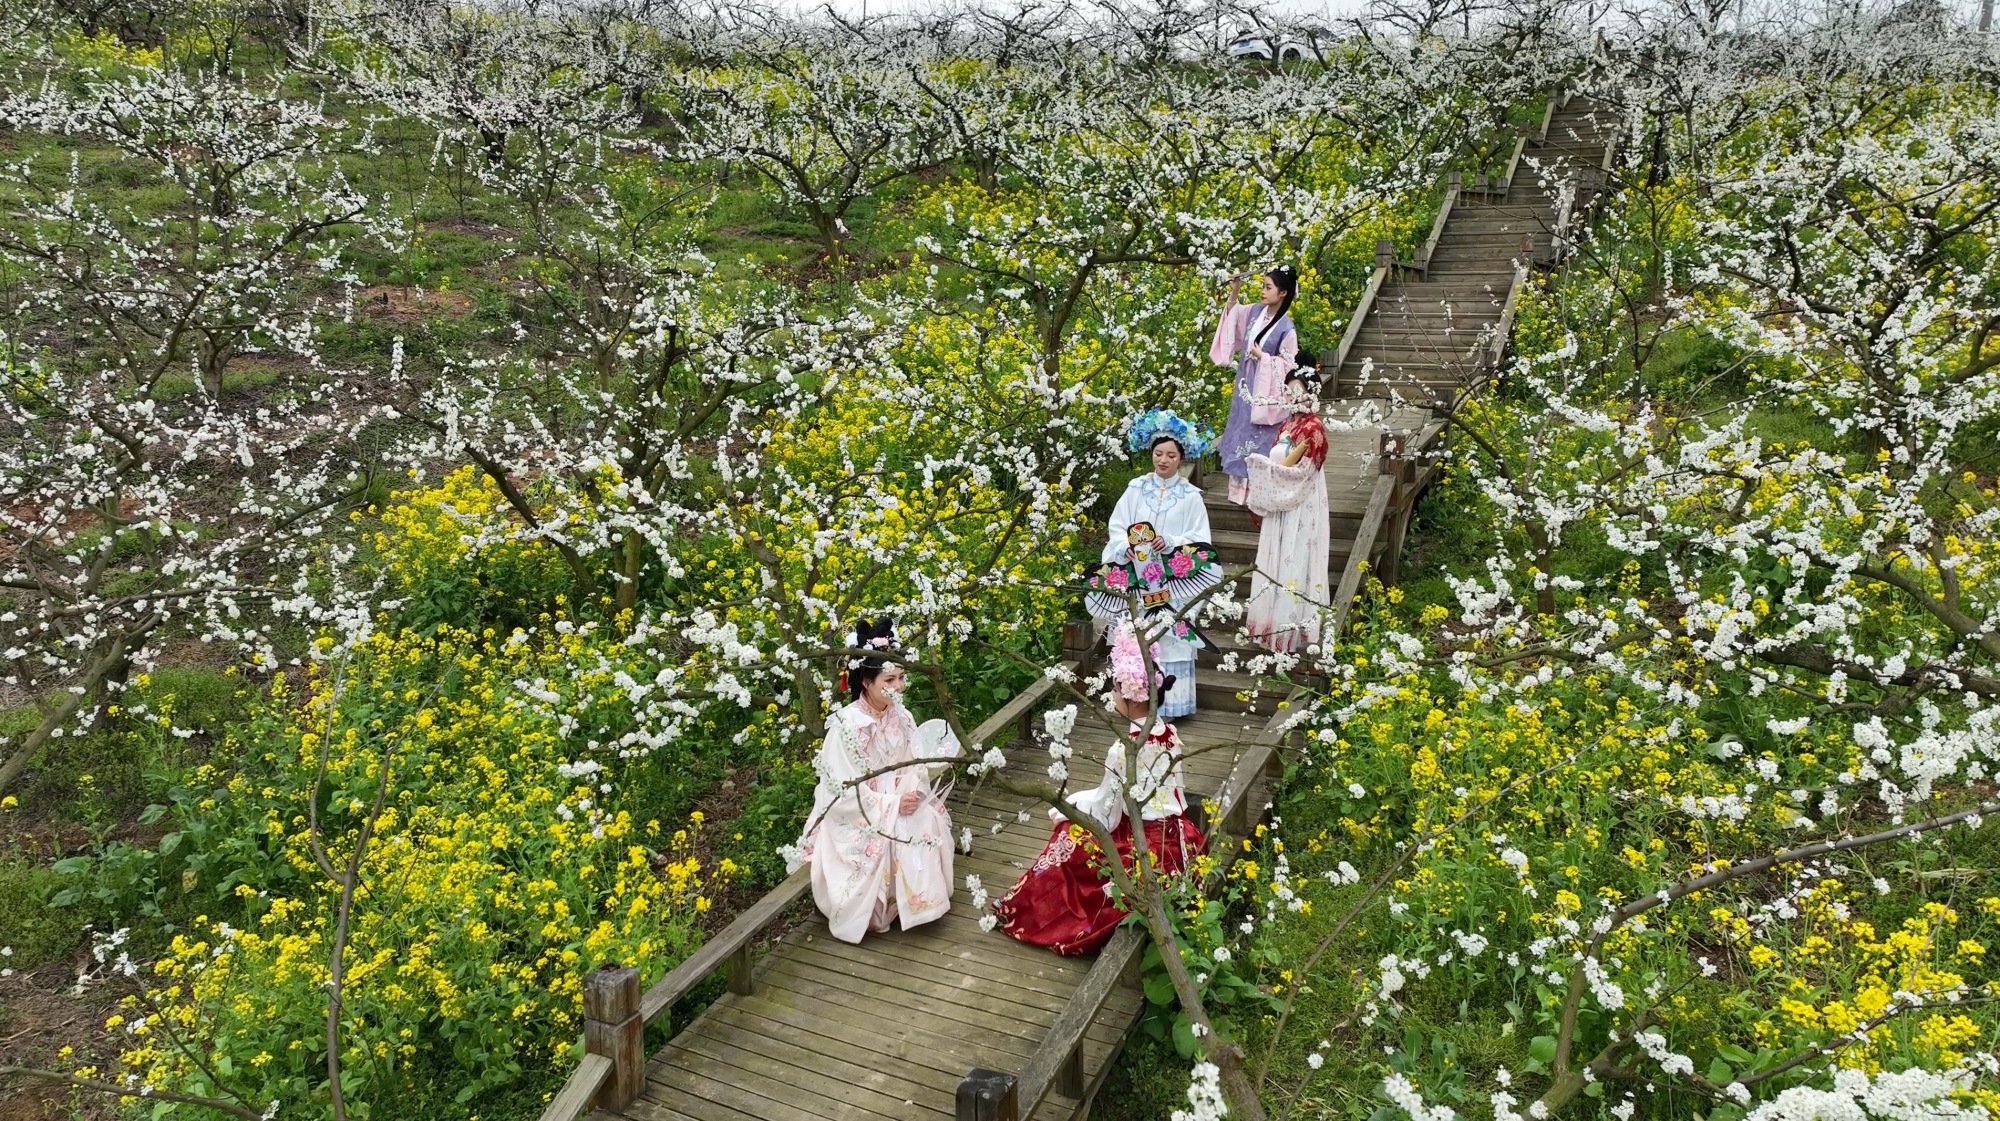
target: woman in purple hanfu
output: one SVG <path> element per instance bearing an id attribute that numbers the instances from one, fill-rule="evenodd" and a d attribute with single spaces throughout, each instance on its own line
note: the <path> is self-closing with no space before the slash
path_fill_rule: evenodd
<path id="1" fill-rule="evenodd" d="M 1297 275 L 1290 267 L 1277 266 L 1262 278 L 1259 303 L 1237 303 L 1242 277 L 1232 279 L 1209 354 L 1216 364 L 1235 368 L 1231 408 L 1219 446 L 1222 471 L 1228 478 L 1228 497 L 1240 505 L 1248 499 L 1249 455 L 1268 453 L 1289 414 L 1281 403 L 1285 376 L 1294 367 L 1298 346 L 1294 325 L 1288 313 L 1296 295 Z M 1271 403 L 1255 404 L 1253 398 Z"/>

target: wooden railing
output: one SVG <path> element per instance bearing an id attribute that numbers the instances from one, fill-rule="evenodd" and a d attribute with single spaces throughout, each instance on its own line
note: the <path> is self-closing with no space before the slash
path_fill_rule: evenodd
<path id="1" fill-rule="evenodd" d="M 1525 129 L 1518 137 L 1501 178 L 1494 184 L 1493 193 L 1504 195 L 1509 190 L 1527 145 L 1531 140 L 1530 134 Z M 1539 143 L 1545 141 L 1555 114 L 1562 105 L 1566 104 L 1570 96 L 1567 91 L 1558 96 L 1552 94 L 1546 106 L 1542 120 L 1532 135 L 1532 142 Z"/>
<path id="2" fill-rule="evenodd" d="M 737 917 L 641 995 L 638 969 L 626 964 L 606 964 L 584 976 L 584 1058 L 542 1113 L 539 1121 L 574 1121 L 590 1108 L 620 1110 L 638 1098 L 645 1083 L 644 1028 L 674 1006 L 718 967 L 726 968 L 728 992 L 748 996 L 754 991 L 752 964 L 758 937 L 810 891 L 810 869 L 801 868 Z M 991 745 L 1013 725 L 1023 735 L 1034 712 L 1056 683 L 1044 674 L 971 732 L 969 747 Z M 1069 663 L 1073 671 L 1087 671 L 1091 646 L 1085 645 Z M 1065 626 L 1065 647 L 1085 640 L 1072 634 L 1077 628 Z"/>

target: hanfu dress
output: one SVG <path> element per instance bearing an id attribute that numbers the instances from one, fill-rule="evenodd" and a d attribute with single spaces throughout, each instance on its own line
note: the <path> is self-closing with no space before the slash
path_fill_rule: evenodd
<path id="1" fill-rule="evenodd" d="M 1299 345 L 1289 314 L 1280 316 L 1258 340 L 1272 311 L 1260 303 L 1231 305 L 1221 316 L 1209 353 L 1214 363 L 1235 368 L 1235 378 L 1228 420 L 1218 444 L 1222 471 L 1229 479 L 1229 500 L 1245 504 L 1248 492 L 1248 456 L 1269 451 L 1285 418 L 1282 406 L 1275 403 L 1282 394 L 1285 376 L 1294 366 Z M 1249 349 L 1255 341 L 1264 357 L 1252 357 Z M 1274 402 L 1261 407 L 1252 403 L 1253 396 Z"/>
<path id="2" fill-rule="evenodd" d="M 1282 654 L 1297 652 L 1319 641 L 1322 608 L 1328 604 L 1329 521 L 1324 467 L 1328 446 L 1324 425 L 1314 412 L 1295 413 L 1281 428 L 1270 454 L 1249 456 L 1249 509 L 1262 519 L 1257 556 L 1246 613 L 1246 632 L 1252 640 Z M 1295 466 L 1284 465 L 1296 450 L 1301 455 Z"/>
<path id="3" fill-rule="evenodd" d="M 1114 622 L 1131 614 L 1129 593 L 1138 595 L 1146 619 L 1155 620 L 1152 626 L 1141 625 L 1148 639 L 1157 644 L 1157 665 L 1160 671 L 1177 679 L 1160 706 L 1158 714 L 1170 718 L 1191 714 L 1196 708 L 1196 657 L 1207 643 L 1187 620 L 1174 618 L 1205 589 L 1221 582 L 1224 575 L 1211 545 L 1209 521 L 1201 490 L 1177 475 L 1166 479 L 1151 471 L 1130 483 L 1112 512 L 1101 571 L 1090 578 L 1086 606 L 1093 616 Z"/>
<path id="4" fill-rule="evenodd" d="M 1096 951 L 1107 941 L 1126 913 L 1105 894 L 1109 878 L 1101 864 L 1102 854 L 1090 832 L 1067 821 L 1053 808 L 1054 825 L 1047 846 L 1033 864 L 993 909 L 1005 932 L 1018 940 L 1069 956 Z M 1138 767 L 1127 770 L 1127 739 L 1114 743 L 1107 755 L 1104 778 L 1099 787 L 1076 794 L 1071 800 L 1076 808 L 1107 827 L 1121 859 L 1129 870 L 1135 863 L 1132 826 L 1125 814 L 1125 785 L 1141 806 L 1146 847 L 1157 871 L 1166 876 L 1181 875 L 1194 856 L 1205 851 L 1206 840 L 1198 826 L 1187 817 L 1188 804 L 1180 772 L 1181 745 L 1173 725 L 1160 720 L 1140 746 Z"/>
<path id="5" fill-rule="evenodd" d="M 810 863 L 813 897 L 835 938 L 858 943 L 865 933 L 885 931 L 899 915 L 904 930 L 935 919 L 949 911 L 953 880 L 953 842 L 948 812 L 932 787 L 933 776 L 958 749 L 943 721 L 932 720 L 919 729 L 900 703 L 879 716 L 859 698 L 835 712 L 815 764 L 818 777 L 814 809 L 791 866 Z M 914 790 L 925 796 L 911 814 L 898 815 L 901 795 Z M 857 782 L 862 775 L 918 759 L 939 760 L 900 768 Z"/>

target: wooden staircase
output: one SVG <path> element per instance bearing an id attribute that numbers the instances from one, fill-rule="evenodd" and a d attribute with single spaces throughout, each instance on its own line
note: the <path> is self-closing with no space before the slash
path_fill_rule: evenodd
<path id="1" fill-rule="evenodd" d="M 1321 369 L 1331 397 L 1387 397 L 1440 412 L 1480 389 L 1497 373 L 1528 269 L 1552 263 L 1567 251 L 1574 216 L 1604 187 L 1614 153 L 1617 117 L 1608 107 L 1585 99 L 1564 97 L 1552 100 L 1537 131 L 1521 136 L 1503 177 L 1489 184 L 1483 174 L 1469 186 L 1455 172 L 1430 236 L 1412 260 L 1396 261 L 1387 242 L 1378 247 L 1377 270 L 1332 362 Z"/>

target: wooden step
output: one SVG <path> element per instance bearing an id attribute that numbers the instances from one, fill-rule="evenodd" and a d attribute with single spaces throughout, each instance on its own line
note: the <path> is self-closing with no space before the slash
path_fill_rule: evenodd
<path id="1" fill-rule="evenodd" d="M 1259 689 L 1261 682 L 1252 675 L 1240 672 L 1224 672 L 1215 668 L 1203 668 L 1198 665 L 1196 675 L 1198 710 L 1241 712 L 1247 702 L 1241 695 L 1269 691 Z M 1274 710 L 1277 697 L 1260 697 L 1260 709 L 1264 711 Z"/>
<path id="2" fill-rule="evenodd" d="M 1514 269 L 1511 259 L 1503 258 L 1495 262 L 1464 260 L 1447 257 L 1443 259 L 1433 259 L 1425 274 L 1430 280 L 1486 284 L 1492 285 L 1504 294 L 1511 287 Z"/>
<path id="3" fill-rule="evenodd" d="M 1428 345 L 1413 342 L 1387 343 L 1376 341 L 1357 346 L 1348 354 L 1348 361 L 1342 368 L 1359 369 L 1359 361 L 1372 359 L 1377 369 L 1408 369 L 1414 367 L 1452 368 L 1473 363 L 1479 350 L 1484 344 L 1477 336 L 1467 336 L 1462 339 Z"/>
<path id="4" fill-rule="evenodd" d="M 1480 344 L 1494 333 L 1497 324 L 1491 321 L 1481 324 L 1453 326 L 1447 320 L 1435 323 L 1415 322 L 1399 322 L 1391 318 L 1379 322 L 1372 319 L 1355 335 L 1353 348 L 1380 349 L 1407 349 L 1455 353 Z"/>
<path id="5" fill-rule="evenodd" d="M 1390 307 L 1417 310 L 1443 311 L 1448 306 L 1456 313 L 1463 309 L 1483 314 L 1490 304 L 1493 314 L 1497 316 L 1507 294 L 1506 286 L 1496 289 L 1484 284 L 1429 281 L 1403 281 L 1384 285 L 1371 304 L 1371 312 L 1378 308 Z"/>
<path id="6" fill-rule="evenodd" d="M 1214 529 L 1212 525 L 1211 536 L 1219 557 L 1225 564 L 1246 566 L 1246 570 L 1237 580 L 1247 589 L 1249 577 L 1247 567 L 1255 564 L 1262 529 Z M 1350 529 L 1344 537 L 1337 531 L 1330 530 L 1329 545 L 1329 556 L 1344 558 L 1352 550 L 1354 530 Z M 1243 513 L 1250 516 L 1246 508 Z"/>

